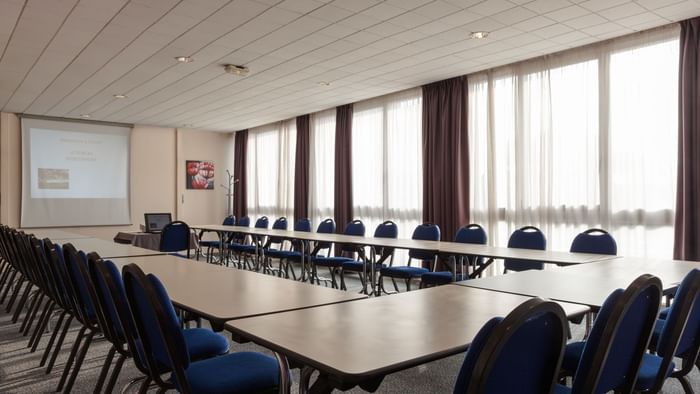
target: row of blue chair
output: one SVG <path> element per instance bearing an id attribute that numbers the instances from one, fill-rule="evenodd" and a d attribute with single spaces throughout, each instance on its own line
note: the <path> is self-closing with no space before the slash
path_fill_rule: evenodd
<path id="1" fill-rule="evenodd" d="M 56 391 L 67 393 L 72 391 L 82 364 L 95 337 L 102 336 L 112 345 L 107 354 L 94 391 L 112 393 L 125 359 L 131 359 L 142 374 L 140 392 L 144 392 L 154 383 L 162 391 L 173 388 L 185 393 L 240 393 L 278 390 L 282 376 L 288 376 L 287 371 L 280 370 L 276 359 L 259 353 L 243 352 L 229 354 L 229 342 L 224 336 L 203 328 L 183 329 L 181 315 L 177 313 L 161 282 L 152 275 L 146 275 L 135 265 L 125 266 L 123 279 L 116 265 L 110 261 L 104 261 L 94 252 L 87 255 L 70 244 L 58 245 L 47 239 L 40 240 L 4 226 L 0 230 L 0 293 L 4 302 L 9 293 L 7 311 L 15 306 L 15 323 L 26 309 L 21 329 L 26 335 L 35 321 L 36 327 L 28 345 L 35 352 L 56 308 L 61 311 L 40 364 L 42 366 L 49 361 L 46 373 L 50 373 L 72 323 L 77 321 L 80 326 Z M 38 320 L 36 313 L 43 310 Z"/>
<path id="2" fill-rule="evenodd" d="M 559 305 L 536 298 L 527 301 L 504 318 L 495 318 L 486 323 L 474 339 L 468 350 L 455 386 L 454 393 L 572 393 L 640 392 L 659 393 L 668 377 L 679 379 L 686 393 L 693 393 L 687 375 L 694 365 L 700 352 L 700 270 L 695 269 L 688 274 L 678 287 L 674 301 L 665 319 L 656 320 L 662 295 L 662 286 L 659 279 L 650 275 L 642 275 L 630 284 L 627 289 L 614 291 L 603 303 L 587 341 L 566 344 L 567 327 L 564 313 Z M 572 378 L 570 386 L 560 383 L 561 379 L 568 376 Z M 677 369 L 673 357 L 680 358 L 682 365 Z"/>

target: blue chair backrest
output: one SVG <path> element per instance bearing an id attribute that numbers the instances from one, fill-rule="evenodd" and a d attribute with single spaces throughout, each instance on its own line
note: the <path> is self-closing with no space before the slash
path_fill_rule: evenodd
<path id="1" fill-rule="evenodd" d="M 276 219 L 274 223 L 273 224 L 272 229 L 283 230 L 287 230 L 288 228 L 288 222 L 286 217 L 281 217 L 277 219 Z M 278 244 L 282 243 L 284 239 L 279 237 L 270 237 L 269 243 L 272 244 Z"/>
<path id="2" fill-rule="evenodd" d="M 89 271 L 103 311 L 105 311 L 105 319 L 108 323 L 114 337 L 124 339 L 124 332 L 117 310 L 116 302 L 125 302 L 125 298 L 114 300 L 111 293 L 105 278 L 99 271 L 97 267 L 98 264 L 103 264 L 106 270 L 110 271 L 113 277 L 117 277 L 121 279 L 114 284 L 119 292 L 124 293 L 123 284 L 119 271 L 115 264 L 110 260 L 104 261 L 97 261 L 93 259 L 88 260 Z"/>
<path id="3" fill-rule="evenodd" d="M 546 239 L 543 233 L 537 228 L 533 226 L 526 226 L 514 231 L 510 237 L 507 246 L 510 248 L 518 248 L 542 250 L 546 250 Z M 527 261 L 515 259 L 505 259 L 504 264 L 505 269 L 509 271 L 521 271 L 535 269 L 543 270 L 543 263 L 535 261 Z"/>
<path id="4" fill-rule="evenodd" d="M 164 227 L 161 233 L 160 245 L 159 250 L 163 252 L 176 252 L 184 250 L 189 250 L 190 244 L 190 228 L 185 222 L 179 221 L 173 221 Z"/>
<path id="5" fill-rule="evenodd" d="M 417 240 L 439 241 L 441 235 L 439 226 L 431 223 L 424 223 L 417 226 L 413 232 L 412 239 Z M 436 252 L 416 249 L 410 249 L 408 254 L 410 258 L 422 260 L 433 260 L 437 254 Z"/>
<path id="6" fill-rule="evenodd" d="M 570 252 L 585 253 L 590 253 L 616 255 L 617 253 L 617 245 L 615 240 L 607 231 L 600 229 L 589 229 L 577 235 L 572 242 Z"/>
<path id="7" fill-rule="evenodd" d="M 228 225 L 230 226 L 235 225 L 235 217 L 231 215 L 230 215 L 226 217 L 223 222 L 222 225 Z"/>
<path id="8" fill-rule="evenodd" d="M 335 221 L 331 218 L 327 218 L 318 225 L 316 232 L 319 233 L 335 233 Z M 332 244 L 328 242 L 319 242 L 316 247 L 318 249 L 326 249 L 330 248 Z"/>
<path id="9" fill-rule="evenodd" d="M 377 226 L 374 233 L 374 237 L 379 238 L 392 238 L 394 239 L 398 237 L 398 226 L 392 221 L 385 221 Z"/>
<path id="10" fill-rule="evenodd" d="M 677 289 L 674 300 L 666 319 L 656 347 L 657 354 L 665 358 L 675 356 L 687 359 L 692 364 L 697 357 L 700 344 L 700 269 L 693 269 L 687 274 Z"/>
<path id="11" fill-rule="evenodd" d="M 483 227 L 478 224 L 469 224 L 460 228 L 455 235 L 454 242 L 459 243 L 464 243 L 485 245 L 487 242 L 487 235 Z M 483 258 L 481 257 L 475 257 L 478 259 L 474 261 L 475 256 L 468 256 L 469 259 L 478 264 L 482 264 Z"/>
<path id="12" fill-rule="evenodd" d="M 631 392 L 634 387 L 643 354 L 647 348 L 660 303 L 662 292 L 662 286 L 659 279 L 650 275 L 641 275 L 625 290 L 618 289 L 607 298 L 601 308 L 585 345 L 573 380 L 572 393 L 605 393 L 609 391 Z"/>
<path id="13" fill-rule="evenodd" d="M 244 216 L 239 220 L 237 225 L 243 227 L 249 227 L 250 225 L 250 219 L 248 216 Z"/>
<path id="14" fill-rule="evenodd" d="M 309 219 L 307 218 L 301 218 L 303 219 L 298 219 L 295 223 L 294 227 L 294 231 L 309 232 L 311 231 L 311 223 Z"/>
<path id="15" fill-rule="evenodd" d="M 76 251 L 72 245 L 66 244 L 63 249 L 64 253 L 64 258 L 67 268 L 67 273 L 73 285 L 76 297 L 76 306 L 80 311 L 81 318 L 87 321 L 95 318 L 95 309 L 87 289 L 87 285 L 83 279 L 78 263 L 87 266 L 87 259 L 84 251 Z"/>
<path id="16" fill-rule="evenodd" d="M 344 231 L 344 235 L 359 236 L 363 237 L 365 234 L 365 224 L 360 220 L 356 219 L 346 224 Z M 340 252 L 353 252 L 357 251 L 359 247 L 357 245 L 349 244 L 340 244 Z"/>
<path id="17" fill-rule="evenodd" d="M 256 220 L 255 227 L 256 228 L 262 228 L 267 229 L 269 225 L 269 220 L 267 216 L 262 216 Z"/>
<path id="18" fill-rule="evenodd" d="M 189 355 L 179 320 L 167 292 L 161 282 L 153 274 L 145 275 L 135 264 L 129 264 L 123 268 L 123 278 L 128 301 L 147 360 L 154 370 L 177 370 L 186 369 L 189 365 Z"/>
<path id="19" fill-rule="evenodd" d="M 550 392 L 555 383 L 559 367 L 562 361 L 566 340 L 567 326 L 565 313 L 558 304 L 536 298 L 525 302 L 516 308 L 505 318 L 493 318 L 484 325 L 474 339 L 467 352 L 454 389 L 454 393 L 528 393 L 537 394 Z"/>

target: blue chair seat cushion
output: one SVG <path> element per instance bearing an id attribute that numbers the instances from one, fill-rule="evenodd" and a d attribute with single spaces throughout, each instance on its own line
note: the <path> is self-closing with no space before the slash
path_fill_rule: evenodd
<path id="1" fill-rule="evenodd" d="M 209 329 L 201 328 L 192 328 L 190 329 L 185 329 L 182 331 L 188 351 L 191 360 L 198 360 L 226 354 L 229 349 L 229 344 L 227 338 Z"/>
<path id="2" fill-rule="evenodd" d="M 426 273 L 421 276 L 421 282 L 428 284 L 445 284 L 453 282 L 453 276 L 452 272 L 448 271 L 441 271 L 439 272 L 430 272 Z"/>
<path id="3" fill-rule="evenodd" d="M 220 242 L 215 240 L 209 241 L 201 241 L 200 239 L 199 243 L 200 247 L 213 248 L 219 248 Z"/>
<path id="4" fill-rule="evenodd" d="M 365 263 L 361 261 L 357 261 L 353 260 L 354 261 L 348 261 L 343 263 L 342 266 L 343 270 L 359 272 L 363 272 Z M 379 270 L 385 267 L 385 264 L 381 263 L 379 264 L 375 264 L 375 270 Z M 366 265 L 366 269 L 368 272 L 371 268 L 371 263 L 368 262 Z"/>
<path id="5" fill-rule="evenodd" d="M 254 254 L 256 251 L 256 247 L 257 246 L 253 245 L 232 244 L 228 247 L 228 248 L 236 252 Z"/>
<path id="6" fill-rule="evenodd" d="M 661 368 L 662 358 L 653 354 L 645 353 L 643 357 L 635 387 L 636 390 L 643 391 L 649 390 L 652 388 Z M 671 362 L 668 370 L 665 375 L 666 378 L 670 376 L 675 367 L 675 363 Z"/>
<path id="7" fill-rule="evenodd" d="M 265 251 L 265 255 L 269 257 L 281 259 L 301 259 L 301 252 L 297 251 L 287 250 L 269 249 Z"/>
<path id="8" fill-rule="evenodd" d="M 399 266 L 388 267 L 382 268 L 380 272 L 384 276 L 392 277 L 397 278 L 404 278 L 406 279 L 420 277 L 424 274 L 430 272 L 428 269 L 423 268 L 419 267 Z"/>
<path id="9" fill-rule="evenodd" d="M 279 386 L 279 373 L 277 361 L 272 357 L 260 353 L 250 352 L 239 352 L 212 358 L 204 360 L 193 362 L 185 372 L 191 389 L 193 393 L 222 394 L 255 393 L 269 391 Z M 175 377 L 170 377 L 173 382 Z"/>
<path id="10" fill-rule="evenodd" d="M 663 319 L 665 320 L 667 318 L 668 314 L 670 311 L 670 307 L 666 307 L 668 308 L 663 308 L 659 313 L 658 319 Z"/>
<path id="11" fill-rule="evenodd" d="M 658 341 L 660 337 L 666 323 L 667 322 L 663 319 L 657 319 L 656 323 L 653 330 L 649 345 L 650 349 L 655 349 L 658 343 Z"/>
<path id="12" fill-rule="evenodd" d="M 586 343 L 585 341 L 579 341 L 567 344 L 566 347 L 563 361 L 562 362 L 561 370 L 568 376 L 573 376 L 575 373 L 577 368 Z"/>
<path id="13" fill-rule="evenodd" d="M 564 385 L 558 384 L 556 384 L 554 388 L 553 394 L 570 394 L 572 389 Z"/>
<path id="14" fill-rule="evenodd" d="M 318 266 L 331 267 L 335 267 L 339 268 L 346 262 L 353 261 L 353 259 L 348 257 L 339 257 L 333 256 L 329 257 L 321 256 L 317 256 L 312 259 L 313 263 Z"/>

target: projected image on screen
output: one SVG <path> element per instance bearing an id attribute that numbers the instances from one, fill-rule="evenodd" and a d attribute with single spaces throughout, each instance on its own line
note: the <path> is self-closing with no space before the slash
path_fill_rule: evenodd
<path id="1" fill-rule="evenodd" d="M 87 133 L 35 128 L 29 128 L 31 149 L 31 198 L 126 198 L 127 157 L 124 152 L 128 149 L 128 137 L 123 135 Z"/>
<path id="2" fill-rule="evenodd" d="M 96 225 L 122 225 L 131 223 L 129 200 L 129 145 L 131 128 L 117 125 L 34 118 L 25 115 L 22 119 L 22 187 L 21 226 L 27 227 L 91 226 Z"/>

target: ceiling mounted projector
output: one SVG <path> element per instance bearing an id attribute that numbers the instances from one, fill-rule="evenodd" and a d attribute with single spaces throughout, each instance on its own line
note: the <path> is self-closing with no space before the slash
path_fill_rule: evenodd
<path id="1" fill-rule="evenodd" d="M 240 76 L 244 76 L 248 75 L 249 71 L 248 67 L 243 66 L 230 64 L 226 64 L 225 66 L 224 64 L 224 69 L 227 73 Z"/>

